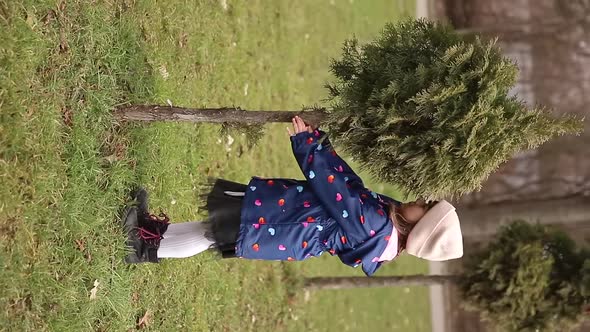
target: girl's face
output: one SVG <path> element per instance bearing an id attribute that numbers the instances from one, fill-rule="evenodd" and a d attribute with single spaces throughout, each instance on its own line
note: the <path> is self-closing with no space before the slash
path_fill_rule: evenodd
<path id="1" fill-rule="evenodd" d="M 427 211 L 429 207 L 424 200 L 421 199 L 416 201 L 406 203 L 402 203 L 400 207 L 400 212 L 402 216 L 408 223 L 412 224 L 416 223 L 424 216 Z"/>

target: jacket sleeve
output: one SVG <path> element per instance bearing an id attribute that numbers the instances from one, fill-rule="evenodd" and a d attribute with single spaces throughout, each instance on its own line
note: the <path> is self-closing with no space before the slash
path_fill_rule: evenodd
<path id="1" fill-rule="evenodd" d="M 372 248 L 372 244 L 364 243 L 359 246 L 359 247 L 339 253 L 338 256 L 343 263 L 352 267 L 356 267 L 361 265 L 362 269 L 366 276 L 371 276 L 381 267 L 382 263 L 375 259 L 374 253 L 374 249 Z"/>
<path id="2" fill-rule="evenodd" d="M 342 239 L 343 243 L 347 242 L 350 247 L 354 247 L 369 238 L 370 229 L 369 225 L 365 223 L 358 192 L 359 188 L 364 188 L 362 181 L 345 162 L 335 152 L 326 134 L 316 129 L 313 133 L 303 132 L 291 137 L 293 152 L 304 175 L 312 189 L 328 213 L 338 224 L 347 237 Z"/>

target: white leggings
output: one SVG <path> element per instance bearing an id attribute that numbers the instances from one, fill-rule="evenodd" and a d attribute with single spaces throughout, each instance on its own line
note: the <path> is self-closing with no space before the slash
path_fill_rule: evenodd
<path id="1" fill-rule="evenodd" d="M 210 248 L 215 243 L 205 237 L 206 228 L 202 222 L 192 221 L 194 222 L 174 223 L 170 224 L 161 241 L 157 254 L 158 258 L 186 258 L 200 253 Z"/>
<path id="2" fill-rule="evenodd" d="M 215 243 L 205 237 L 206 228 L 202 222 L 194 221 L 193 222 L 175 223 L 169 225 L 161 241 L 157 254 L 158 258 L 186 258 L 200 253 L 210 248 Z M 246 194 L 242 192 L 237 192 L 225 191 L 224 193 L 230 196 L 243 196 Z"/>

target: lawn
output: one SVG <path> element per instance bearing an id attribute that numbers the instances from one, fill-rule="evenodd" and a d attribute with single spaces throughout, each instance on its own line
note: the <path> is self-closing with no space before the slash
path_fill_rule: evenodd
<path id="1" fill-rule="evenodd" d="M 125 266 L 122 262 L 125 241 L 116 222 L 132 188 L 139 185 L 149 188 L 152 209 L 166 211 L 174 221 L 205 219 L 197 195 L 206 176 L 218 176 L 237 181 L 247 181 L 251 175 L 302 178 L 289 147 L 284 125 L 265 125 L 265 136 L 251 149 L 240 134 L 219 135 L 218 126 L 189 124 L 118 124 L 110 114 L 115 107 L 128 103 L 168 103 L 190 106 L 240 106 L 246 109 L 298 109 L 319 103 L 327 96 L 323 85 L 330 78 L 328 66 L 331 57 L 337 56 L 343 40 L 355 34 L 363 41 L 375 35 L 385 23 L 413 13 L 413 1 L 374 0 L 236 1 L 122 0 L 100 1 L 26 1 L 0 0 L 0 331 L 126 331 L 138 328 L 153 331 L 403 331 L 430 331 L 427 288 L 413 288 L 316 292 L 307 300 L 295 282 L 305 276 L 362 275 L 361 270 L 348 268 L 329 255 L 302 263 L 219 260 L 209 253 L 183 260 L 168 260 L 156 265 Z M 376 275 L 423 273 L 428 269 L 424 262 L 405 257 L 381 269 Z M 374 190 L 396 195 L 392 186 L 367 181 Z"/>

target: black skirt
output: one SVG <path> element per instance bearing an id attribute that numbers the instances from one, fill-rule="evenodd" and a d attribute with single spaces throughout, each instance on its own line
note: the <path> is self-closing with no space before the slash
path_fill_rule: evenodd
<path id="1" fill-rule="evenodd" d="M 240 228 L 241 220 L 241 212 L 243 196 L 232 196 L 224 193 L 225 191 L 240 192 L 245 192 L 247 188 L 246 185 L 222 179 L 210 178 L 207 186 L 201 199 L 207 203 L 203 207 L 208 213 L 208 217 L 205 223 L 209 229 L 205 235 L 208 239 L 215 242 L 213 248 L 218 249 L 223 258 L 229 258 L 236 257 L 235 247 Z"/>

